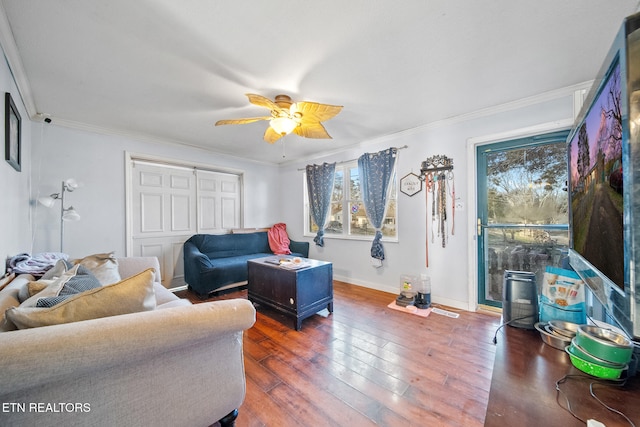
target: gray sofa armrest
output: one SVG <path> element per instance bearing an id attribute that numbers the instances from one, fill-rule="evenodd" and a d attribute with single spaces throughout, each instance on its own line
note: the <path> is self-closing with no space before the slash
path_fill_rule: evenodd
<path id="1" fill-rule="evenodd" d="M 255 323 L 255 309 L 248 300 L 234 299 L 124 315 L 46 327 L 0 333 L 0 358 L 2 365 L 0 388 L 0 402 L 78 402 L 90 405 L 90 412 L 45 414 L 35 412 L 3 414 L 3 425 L 28 425 L 47 419 L 50 424 L 79 425 L 138 425 L 142 419 L 146 425 L 209 425 L 239 406 L 244 399 L 245 385 L 242 345 L 242 333 Z M 225 384 L 224 396 L 210 400 L 211 389 Z M 188 408 L 199 407 L 197 412 Z"/>

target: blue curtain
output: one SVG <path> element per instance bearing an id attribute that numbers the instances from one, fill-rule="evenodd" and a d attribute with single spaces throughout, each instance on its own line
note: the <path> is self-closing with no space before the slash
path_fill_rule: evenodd
<path id="1" fill-rule="evenodd" d="M 371 257 L 381 260 L 385 259 L 383 246 L 381 242 L 382 234 L 382 226 L 386 211 L 390 187 L 395 171 L 395 167 L 397 155 L 397 148 L 391 148 L 377 153 L 365 153 L 358 160 L 358 166 L 363 200 L 368 220 L 374 227 L 376 231 L 375 235 L 371 248 Z"/>
<path id="2" fill-rule="evenodd" d="M 313 220 L 318 227 L 318 231 L 314 241 L 317 246 L 324 247 L 324 228 L 330 211 L 331 203 L 331 198 L 334 184 L 335 164 L 324 163 L 321 165 L 307 165 L 306 170 L 307 184 L 310 214 Z"/>

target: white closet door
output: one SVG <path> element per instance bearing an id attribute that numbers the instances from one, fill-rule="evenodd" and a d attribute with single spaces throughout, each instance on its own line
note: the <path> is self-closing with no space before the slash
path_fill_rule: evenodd
<path id="1" fill-rule="evenodd" d="M 211 234 L 226 232 L 230 229 L 240 227 L 240 179 L 239 175 L 207 171 L 197 170 L 197 177 L 198 205 L 198 233 Z"/>
<path id="2" fill-rule="evenodd" d="M 164 286 L 170 288 L 184 286 L 184 280 L 182 247 L 185 240 L 197 232 L 196 209 L 196 181 L 194 171 L 190 169 L 137 162 L 133 162 L 132 174 L 132 240 L 133 256 L 154 256 L 159 259 Z"/>
<path id="3" fill-rule="evenodd" d="M 135 160 L 131 162 L 131 205 L 129 215 L 131 219 L 131 256 L 154 256 L 159 259 L 164 286 L 168 288 L 184 287 L 183 243 L 191 236 L 198 233 L 209 234 L 224 233 L 233 228 L 241 228 L 241 176 L 234 174 L 197 170 L 185 167 L 159 164 Z"/>

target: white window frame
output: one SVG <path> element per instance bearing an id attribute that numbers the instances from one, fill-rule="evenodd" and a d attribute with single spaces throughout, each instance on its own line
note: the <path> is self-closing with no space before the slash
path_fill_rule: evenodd
<path id="1" fill-rule="evenodd" d="M 358 168 L 357 160 L 353 160 L 355 161 L 336 164 L 336 172 L 343 171 L 343 196 L 342 200 L 343 218 L 348 218 L 343 223 L 343 229 L 342 234 L 330 233 L 325 232 L 324 239 L 335 239 L 354 240 L 371 241 L 375 236 L 371 235 L 351 234 L 350 215 L 349 208 L 352 201 L 350 193 L 350 177 L 349 170 Z M 304 203 L 303 214 L 303 223 L 304 229 L 302 234 L 306 237 L 315 237 L 315 233 L 310 231 L 311 224 L 308 195 L 306 172 L 303 172 L 303 199 Z M 398 231 L 399 227 L 398 220 L 398 196 L 399 192 L 397 174 L 394 174 L 392 184 L 394 187 L 396 214 L 396 229 L 395 237 L 387 236 L 382 237 L 382 242 L 398 242 Z"/>

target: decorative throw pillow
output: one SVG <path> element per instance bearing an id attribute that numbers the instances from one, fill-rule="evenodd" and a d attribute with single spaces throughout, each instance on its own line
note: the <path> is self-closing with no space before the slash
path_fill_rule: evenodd
<path id="1" fill-rule="evenodd" d="M 118 264 L 113 252 L 110 253 L 94 254 L 78 260 L 74 260 L 73 263 L 83 265 L 89 269 L 100 282 L 103 285 L 115 283 L 121 280 L 118 268 Z"/>
<path id="2" fill-rule="evenodd" d="M 6 289 L 2 292 L 0 292 L 0 316 L 2 316 L 0 319 L 0 333 L 2 332 L 14 330 L 16 329 L 15 325 L 11 322 L 7 321 L 4 316 L 5 311 L 11 307 L 15 307 L 19 305 L 18 293 L 18 289 Z"/>
<path id="3" fill-rule="evenodd" d="M 30 307 L 17 307 L 7 310 L 5 315 L 7 320 L 13 323 L 18 329 L 22 329 L 59 324 L 112 316 L 143 311 L 155 310 L 156 303 L 153 287 L 153 269 L 148 269 L 129 278 L 113 284 L 99 287 L 74 295 L 58 304 L 48 308 Z"/>
<path id="4" fill-rule="evenodd" d="M 64 273 L 73 267 L 72 263 L 64 259 L 59 259 L 53 267 L 45 272 L 45 274 L 39 279 L 49 280 L 61 277 L 63 273 Z"/>
<path id="5" fill-rule="evenodd" d="M 40 284 L 36 285 L 36 282 L 31 282 L 26 285 L 35 288 L 33 292 L 29 291 L 32 296 L 21 303 L 20 307 L 35 307 L 40 299 L 53 297 L 57 297 L 68 282 L 74 288 L 76 283 L 90 283 L 96 286 L 100 286 L 100 282 L 92 274 L 88 269 L 81 265 L 77 265 L 62 274 L 60 278 L 53 280 L 39 280 L 49 285 L 37 292 L 35 292 Z M 89 286 L 85 286 L 85 289 L 89 289 Z"/>
<path id="6" fill-rule="evenodd" d="M 76 275 L 67 280 L 57 294 L 56 296 L 44 297 L 39 296 L 36 303 L 36 307 L 51 307 L 63 301 L 72 296 L 101 286 L 101 285 L 97 278 L 87 269 L 81 265 L 74 267 L 76 270 Z"/>
<path id="7" fill-rule="evenodd" d="M 73 267 L 73 264 L 65 259 L 59 259 L 53 267 L 46 271 L 44 275 L 39 280 L 30 282 L 21 288 L 19 295 L 19 299 L 21 303 L 25 302 L 27 299 L 49 287 L 52 283 Z"/>
<path id="8" fill-rule="evenodd" d="M 25 285 L 20 288 L 18 296 L 20 303 L 24 303 L 28 299 L 34 295 L 42 291 L 48 287 L 57 280 L 51 280 L 41 279 L 37 281 L 32 281 L 25 283 Z"/>

